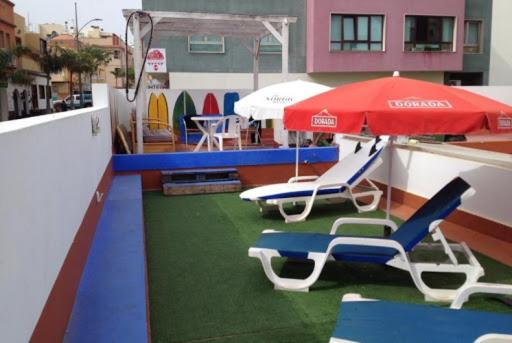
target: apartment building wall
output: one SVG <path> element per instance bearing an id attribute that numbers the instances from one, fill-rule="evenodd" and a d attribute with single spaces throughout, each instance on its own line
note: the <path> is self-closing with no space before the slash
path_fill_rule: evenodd
<path id="1" fill-rule="evenodd" d="M 15 34 L 15 40 L 16 44 L 30 49 L 32 55 L 26 55 L 16 58 L 16 66 L 18 70 L 22 70 L 32 78 L 31 82 L 27 85 L 10 83 L 8 85 L 8 108 L 11 119 L 44 113 L 46 110 L 46 98 L 51 96 L 51 92 L 47 87 L 47 82 L 46 75 L 44 74 L 40 64 L 35 56 L 43 54 L 44 43 L 38 33 L 27 31 L 25 18 L 14 12 Z"/>
<path id="2" fill-rule="evenodd" d="M 429 71 L 462 70 L 463 44 L 464 0 L 454 0 L 450 1 L 440 0 L 425 1 L 421 0 L 396 0 L 392 1 L 370 0 L 348 0 L 344 1 L 328 0 L 308 0 L 307 5 L 308 24 L 307 39 L 307 73 L 338 72 L 370 72 L 399 70 L 400 71 Z M 384 15 L 383 43 L 384 47 L 382 51 L 331 51 L 330 45 L 331 19 L 331 14 L 376 15 Z M 404 45 L 405 15 L 440 16 L 455 17 L 454 32 L 454 52 L 427 51 L 405 51 Z"/>
<path id="3" fill-rule="evenodd" d="M 120 78 L 116 79 L 114 73 L 116 69 L 124 70 L 126 62 L 126 54 L 128 54 L 128 67 L 133 66 L 133 55 L 132 50 L 129 46 L 127 51 L 124 41 L 116 34 L 100 32 L 99 30 L 91 30 L 81 41 L 86 45 L 98 47 L 106 50 L 111 53 L 111 58 L 108 64 L 103 66 L 100 66 L 95 76 L 93 76 L 93 81 L 96 83 L 106 83 L 114 87 L 122 87 L 123 83 Z"/>
<path id="4" fill-rule="evenodd" d="M 508 0 L 493 0 L 493 5 L 492 14 L 493 20 L 491 32 L 490 70 L 489 77 L 489 85 L 495 86 L 502 85 L 512 85 L 512 46 L 510 38 L 510 35 L 512 31 L 512 21 L 510 17 L 512 13 L 512 1 Z"/>
<path id="5" fill-rule="evenodd" d="M 15 46 L 15 25 L 14 12 L 13 8 L 15 4 L 7 0 L 0 0 L 0 48 L 9 48 Z"/>
<path id="6" fill-rule="evenodd" d="M 50 37 L 53 35 L 58 35 L 63 34 L 67 32 L 66 26 L 61 24 L 49 23 L 45 23 L 47 24 L 39 24 L 39 32 L 42 37 Z"/>
<path id="7" fill-rule="evenodd" d="M 482 73 L 483 77 L 483 83 L 484 85 L 488 84 L 489 75 L 490 57 L 492 23 L 493 19 L 492 14 L 492 5 L 494 0 L 466 0 L 465 15 L 465 20 L 479 20 L 482 24 L 481 31 L 482 35 L 481 42 L 482 46 L 479 53 L 465 53 L 463 61 L 463 71 L 473 73 Z"/>
<path id="8" fill-rule="evenodd" d="M 142 8 L 146 10 L 163 11 L 220 13 L 256 15 L 285 15 L 298 17 L 298 21 L 290 25 L 289 69 L 290 73 L 304 73 L 306 64 L 305 49 L 305 33 L 306 29 L 305 12 L 305 0 L 219 0 L 214 1 L 208 0 L 181 0 L 177 1 L 155 0 L 142 0 Z M 169 72 L 236 73 L 252 73 L 253 68 L 251 55 L 247 48 L 241 44 L 238 38 L 225 38 L 225 52 L 217 54 L 207 53 L 188 53 L 188 37 L 171 37 L 161 34 L 153 39 L 153 47 L 167 48 L 167 68 Z M 260 58 L 260 73 L 281 73 L 281 54 L 262 54 Z"/>

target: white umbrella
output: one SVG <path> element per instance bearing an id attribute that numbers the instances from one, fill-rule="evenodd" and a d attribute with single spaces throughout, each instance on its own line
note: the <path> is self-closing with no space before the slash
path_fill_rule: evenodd
<path id="1" fill-rule="evenodd" d="M 262 88 L 248 95 L 235 103 L 234 110 L 237 114 L 247 118 L 251 117 L 255 120 L 278 119 L 282 119 L 285 107 L 296 103 L 332 89 L 330 87 L 315 83 L 299 80 L 281 83 Z"/>
<path id="2" fill-rule="evenodd" d="M 333 89 L 325 85 L 299 80 L 287 82 L 280 83 L 265 87 L 255 91 L 235 103 L 234 110 L 237 114 L 247 118 L 251 117 L 255 120 L 278 119 L 282 119 L 285 107 L 299 102 L 316 95 Z M 298 151 L 299 140 L 297 131 L 296 148 L 296 176 L 298 176 Z"/>

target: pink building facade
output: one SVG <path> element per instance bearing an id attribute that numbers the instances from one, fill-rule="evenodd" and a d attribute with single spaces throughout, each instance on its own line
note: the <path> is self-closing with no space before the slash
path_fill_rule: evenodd
<path id="1" fill-rule="evenodd" d="M 463 39 L 465 0 L 394 0 L 390 1 L 374 0 L 307 0 L 307 73 L 355 72 L 411 71 L 426 71 L 463 70 Z M 369 42 L 361 43 L 361 37 Z"/>

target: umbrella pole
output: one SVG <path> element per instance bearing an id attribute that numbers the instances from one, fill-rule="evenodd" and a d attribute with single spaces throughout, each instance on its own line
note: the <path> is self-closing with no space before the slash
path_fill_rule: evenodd
<path id="1" fill-rule="evenodd" d="M 299 171 L 299 131 L 296 131 L 296 156 L 295 173 L 295 177 L 298 177 Z"/>
<path id="2" fill-rule="evenodd" d="M 387 184 L 386 205 L 386 219 L 390 220 L 391 203 L 392 181 L 392 174 L 393 154 L 393 150 L 394 136 L 391 136 L 389 140 L 389 144 L 388 149 L 389 149 L 388 158 L 388 177 Z M 385 225 L 384 230 L 384 236 L 389 236 L 391 233 L 391 228 Z"/>

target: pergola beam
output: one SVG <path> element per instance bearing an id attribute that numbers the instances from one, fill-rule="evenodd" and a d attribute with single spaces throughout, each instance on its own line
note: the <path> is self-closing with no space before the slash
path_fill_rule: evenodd
<path id="1" fill-rule="evenodd" d="M 151 23 L 147 23 L 140 31 L 141 39 L 145 37 L 151 30 Z M 153 27 L 159 23 L 162 19 L 163 18 L 157 18 L 153 19 Z"/>
<path id="2" fill-rule="evenodd" d="M 259 54 L 261 39 L 270 33 L 282 44 L 282 73 L 285 81 L 288 75 L 289 33 L 289 23 L 297 22 L 297 17 L 274 15 L 268 16 L 208 13 L 143 11 L 153 19 L 153 30 L 155 34 L 162 34 L 176 36 L 207 35 L 217 35 L 229 37 L 239 37 L 251 53 L 253 60 L 253 89 L 258 90 L 259 72 Z M 151 25 L 148 16 L 134 14 L 131 28 L 134 35 L 134 63 L 135 75 L 139 75 L 144 67 L 142 62 L 143 46 L 143 39 L 151 30 Z M 143 153 L 142 118 L 145 107 L 145 81 L 140 81 L 142 86 L 137 95 L 136 112 L 137 153 Z M 133 13 L 141 10 L 124 9 L 123 14 L 126 19 Z M 252 46 L 245 44 L 243 39 L 251 38 Z"/>
<path id="3" fill-rule="evenodd" d="M 283 37 L 271 23 L 267 21 L 264 21 L 262 22 L 266 29 L 282 44 L 283 44 Z"/>

